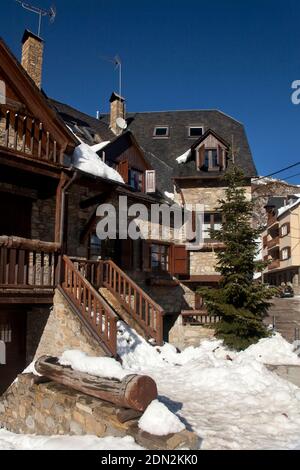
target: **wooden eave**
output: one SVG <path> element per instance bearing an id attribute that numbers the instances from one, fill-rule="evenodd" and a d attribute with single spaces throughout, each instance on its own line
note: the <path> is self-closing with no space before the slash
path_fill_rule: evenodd
<path id="1" fill-rule="evenodd" d="M 5 80 L 12 89 L 16 89 L 24 104 L 32 114 L 40 120 L 58 143 L 65 153 L 71 153 L 79 143 L 77 139 L 67 127 L 63 121 L 56 112 L 49 104 L 45 94 L 38 88 L 22 66 L 15 57 L 6 45 L 4 41 L 0 37 L 0 56 L 1 72 Z"/>
<path id="2" fill-rule="evenodd" d="M 5 148 L 0 146 L 0 164 L 14 168 L 20 169 L 24 171 L 32 172 L 53 178 L 60 178 L 61 171 L 65 171 L 71 174 L 72 170 L 63 166 L 58 164 L 32 158 L 26 154 L 24 154 L 21 152 L 17 152 L 13 149 Z"/>

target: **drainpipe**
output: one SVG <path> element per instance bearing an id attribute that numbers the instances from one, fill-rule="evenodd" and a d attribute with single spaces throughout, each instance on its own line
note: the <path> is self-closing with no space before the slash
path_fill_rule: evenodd
<path id="1" fill-rule="evenodd" d="M 62 250 L 59 262 L 58 276 L 59 276 L 58 282 L 60 285 L 63 279 L 62 274 L 62 257 L 64 253 L 63 252 L 64 233 L 65 213 L 65 205 L 66 193 L 71 186 L 75 181 L 77 179 L 78 173 L 76 170 L 74 174 L 72 177 L 66 184 L 62 189 L 61 205 L 60 224 L 60 240 L 59 242 Z"/>

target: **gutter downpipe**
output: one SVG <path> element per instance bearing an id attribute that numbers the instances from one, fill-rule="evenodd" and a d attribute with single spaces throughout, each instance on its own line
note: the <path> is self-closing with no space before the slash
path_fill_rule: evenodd
<path id="1" fill-rule="evenodd" d="M 61 206 L 60 228 L 60 239 L 59 243 L 61 247 L 61 254 L 59 264 L 59 284 L 61 284 L 62 280 L 62 257 L 64 253 L 63 252 L 64 233 L 65 213 L 65 207 L 66 193 L 67 191 L 75 181 L 77 179 L 78 173 L 76 169 L 72 178 L 71 178 L 62 189 Z"/>

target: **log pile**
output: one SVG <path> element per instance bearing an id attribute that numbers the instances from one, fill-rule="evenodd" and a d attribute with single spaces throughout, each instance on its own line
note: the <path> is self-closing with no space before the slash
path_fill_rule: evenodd
<path id="1" fill-rule="evenodd" d="M 140 413 L 144 412 L 150 403 L 157 398 L 157 386 L 153 379 L 147 376 L 132 374 L 127 376 L 121 381 L 117 379 L 100 377 L 81 372 L 75 371 L 69 367 L 60 365 L 57 357 L 43 356 L 35 362 L 35 370 L 43 377 L 55 382 L 90 396 L 112 403 L 123 409 L 133 410 Z M 118 410 L 120 420 L 127 420 L 127 416 L 133 416 L 133 413 Z"/>

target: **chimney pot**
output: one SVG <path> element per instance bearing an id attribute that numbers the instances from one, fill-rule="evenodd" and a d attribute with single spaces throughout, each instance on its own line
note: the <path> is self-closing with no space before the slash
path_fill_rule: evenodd
<path id="1" fill-rule="evenodd" d="M 25 30 L 22 40 L 22 60 L 21 62 L 23 67 L 38 87 L 41 89 L 42 77 L 43 54 L 44 46 L 44 42 L 41 38 L 30 31 L 29 30 Z"/>

